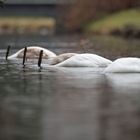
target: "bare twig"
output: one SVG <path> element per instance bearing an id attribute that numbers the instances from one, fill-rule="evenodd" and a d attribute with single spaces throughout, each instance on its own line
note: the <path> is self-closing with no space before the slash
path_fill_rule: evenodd
<path id="1" fill-rule="evenodd" d="M 25 63 L 27 50 L 27 47 L 25 47 L 23 57 L 23 67 L 25 67 Z"/>
<path id="2" fill-rule="evenodd" d="M 9 45 L 8 45 L 5 58 L 7 61 L 10 50 L 11 46 Z"/>
<path id="3" fill-rule="evenodd" d="M 41 50 L 39 56 L 38 63 L 38 67 L 42 68 L 41 67 L 42 60 L 43 54 L 43 50 Z"/>

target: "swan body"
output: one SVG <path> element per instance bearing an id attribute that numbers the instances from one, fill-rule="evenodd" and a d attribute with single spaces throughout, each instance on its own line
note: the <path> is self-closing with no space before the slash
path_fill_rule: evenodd
<path id="1" fill-rule="evenodd" d="M 47 60 L 47 64 L 54 65 L 55 65 L 64 61 L 70 58 L 71 58 L 71 57 L 76 55 L 76 53 L 65 53 L 61 54 L 55 57 L 53 57 Z"/>
<path id="2" fill-rule="evenodd" d="M 59 63 L 54 66 L 67 67 L 105 67 L 112 63 L 113 62 L 105 58 L 95 54 L 84 53 L 86 54 L 77 54 L 73 56 L 68 59 L 66 59 L 66 60 Z"/>
<path id="3" fill-rule="evenodd" d="M 42 49 L 43 51 L 43 58 L 47 58 L 46 59 L 53 57 L 56 57 L 56 54 L 52 52 L 47 49 L 37 46 L 31 46 L 27 47 L 27 49 L 26 58 L 31 59 L 35 59 L 39 57 L 39 54 Z M 14 54 L 8 57 L 9 61 L 10 59 L 23 58 L 24 50 L 24 48 L 20 50 Z"/>
<path id="4" fill-rule="evenodd" d="M 122 72 L 126 73 L 124 72 L 129 73 L 135 73 L 140 72 L 140 58 L 130 57 L 126 57 L 128 58 L 121 58 L 116 60 L 111 64 L 103 71 L 106 73 L 124 73 Z"/>
<path id="5" fill-rule="evenodd" d="M 40 51 L 43 50 L 43 58 L 46 59 L 45 62 L 46 63 L 50 65 L 52 65 L 60 67 L 105 67 L 112 63 L 113 62 L 105 58 L 95 54 L 85 53 L 84 54 L 68 53 L 61 54 L 57 56 L 56 54 L 44 48 L 36 46 L 29 46 L 28 48 L 27 46 L 27 50 L 26 57 L 28 59 L 37 59 L 39 56 Z M 23 58 L 24 52 L 24 48 L 14 54 L 8 57 L 9 61 L 11 59 L 14 59 Z"/>

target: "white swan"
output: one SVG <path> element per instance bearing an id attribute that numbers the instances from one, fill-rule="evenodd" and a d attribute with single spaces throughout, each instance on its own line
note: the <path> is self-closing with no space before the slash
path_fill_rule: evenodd
<path id="1" fill-rule="evenodd" d="M 39 54 L 42 49 L 43 51 L 43 58 L 46 59 L 44 62 L 50 65 L 52 65 L 62 67 L 105 67 L 112 63 L 113 62 L 105 58 L 95 54 L 83 53 L 85 54 L 68 53 L 61 54 L 57 56 L 57 55 L 50 51 L 41 47 L 35 46 L 29 46 L 31 47 L 27 47 L 27 49 L 26 58 L 30 59 L 34 59 L 39 57 Z M 14 54 L 8 57 L 9 61 L 11 59 L 23 58 L 24 50 L 24 48 Z"/>
<path id="2" fill-rule="evenodd" d="M 55 66 L 64 67 L 105 67 L 112 63 L 113 62 L 105 58 L 95 54 L 83 53 L 85 54 L 76 54 L 68 59 L 65 60 L 55 65 Z M 54 59 L 53 57 L 52 59 Z"/>
<path id="3" fill-rule="evenodd" d="M 129 73 L 136 73 L 140 72 L 140 58 L 130 57 L 126 57 L 128 58 L 121 58 L 116 60 L 111 64 L 103 71 L 106 73 L 124 73 L 122 72 L 126 73 L 124 72 Z"/>
<path id="4" fill-rule="evenodd" d="M 52 57 L 56 57 L 56 54 L 52 52 L 47 49 L 37 46 L 31 46 L 27 47 L 27 49 L 26 58 L 30 59 L 34 59 L 39 57 L 39 54 L 42 49 L 43 51 L 43 58 L 47 59 Z M 10 60 L 12 59 L 23 58 L 24 50 L 24 48 L 20 50 L 14 54 L 8 57 L 9 61 Z"/>

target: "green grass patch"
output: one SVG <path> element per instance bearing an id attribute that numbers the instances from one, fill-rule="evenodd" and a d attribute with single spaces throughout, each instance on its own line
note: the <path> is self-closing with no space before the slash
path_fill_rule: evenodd
<path id="1" fill-rule="evenodd" d="M 7 27 L 24 27 L 29 26 L 33 28 L 36 28 L 42 26 L 50 27 L 50 28 L 55 26 L 56 24 L 56 22 L 54 18 L 44 17 L 0 17 L 0 27 L 6 26 Z"/>
<path id="2" fill-rule="evenodd" d="M 90 40 L 93 45 L 91 46 L 91 50 L 93 50 L 92 54 L 93 53 L 94 53 L 98 54 L 107 58 L 114 59 L 121 57 L 131 57 L 129 56 L 136 57 L 140 57 L 140 40 L 136 39 L 130 39 L 130 40 L 119 37 L 110 36 L 104 35 L 98 35 L 90 37 Z"/>
<path id="3" fill-rule="evenodd" d="M 134 26 L 135 27 L 139 29 L 140 29 L 140 8 L 136 8 L 138 9 L 131 9 L 115 13 L 105 17 L 96 21 L 90 21 L 92 22 L 88 24 L 85 29 L 86 32 L 90 32 L 101 33 L 105 34 L 109 33 L 113 30 L 118 29 L 122 29 L 128 25 Z"/>

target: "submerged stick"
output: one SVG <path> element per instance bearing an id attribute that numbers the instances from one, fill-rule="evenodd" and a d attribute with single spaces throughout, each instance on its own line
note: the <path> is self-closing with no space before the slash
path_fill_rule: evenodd
<path id="1" fill-rule="evenodd" d="M 7 61 L 10 50 L 11 46 L 9 45 L 8 45 L 5 58 Z"/>
<path id="2" fill-rule="evenodd" d="M 41 67 L 42 60 L 43 54 L 43 50 L 41 50 L 39 56 L 38 63 L 38 67 L 42 68 Z"/>
<path id="3" fill-rule="evenodd" d="M 25 63 L 27 50 L 27 47 L 25 47 L 23 57 L 23 67 L 25 67 Z"/>

